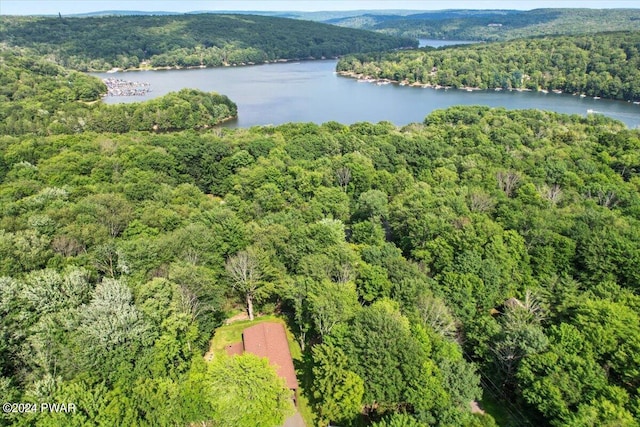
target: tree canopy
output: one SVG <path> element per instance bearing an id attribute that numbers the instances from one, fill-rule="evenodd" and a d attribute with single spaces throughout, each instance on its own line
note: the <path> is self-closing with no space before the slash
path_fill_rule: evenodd
<path id="1" fill-rule="evenodd" d="M 500 41 L 554 35 L 566 35 L 571 34 L 580 35 L 600 33 L 606 31 L 635 31 L 640 29 L 640 11 L 636 9 L 539 8 L 531 10 L 444 10 L 415 13 L 400 13 L 396 11 L 383 14 L 368 13 L 361 15 L 332 18 L 326 21 L 341 26 L 365 29 L 381 33 L 416 38 L 428 38 L 442 40 L 455 40 Z"/>
<path id="2" fill-rule="evenodd" d="M 460 88 L 464 87 L 485 89 L 489 88 L 556 91 L 630 101 L 640 101 L 640 56 L 638 48 L 640 41 L 640 32 L 621 32 L 582 36 L 564 36 L 517 40 L 503 43 L 487 43 L 436 49 L 405 50 L 393 52 L 355 55 L 342 58 L 336 68 L 341 72 L 414 83 Z"/>
<path id="3" fill-rule="evenodd" d="M 301 392 L 316 412 L 315 424 L 418 426 L 496 425 L 491 415 L 471 414 L 472 401 L 499 402 L 485 409 L 514 424 L 636 426 L 640 417 L 640 270 L 640 131 L 600 116 L 571 116 L 542 111 L 479 107 L 454 107 L 433 112 L 421 122 L 399 127 L 389 123 L 299 123 L 243 129 L 214 128 L 213 110 L 229 114 L 234 106 L 225 97 L 186 90 L 152 102 L 112 108 L 84 104 L 102 90 L 100 83 L 9 47 L 3 51 L 3 132 L 0 137 L 0 394 L 11 402 L 75 402 L 76 413 L 1 414 L 0 425 L 117 425 L 168 426 L 194 424 L 277 425 L 291 412 L 290 394 L 267 361 L 249 355 L 203 359 L 212 335 L 231 313 L 247 309 L 283 317 L 304 352 L 297 365 Z M 83 110 L 85 127 L 67 129 L 54 119 L 34 120 L 71 105 Z"/>
<path id="4" fill-rule="evenodd" d="M 24 17 L 1 16 L 0 38 L 15 46 L 34 48 L 40 55 L 47 56 L 60 65 L 82 71 L 105 71 L 113 67 L 130 68 L 144 65 L 156 67 L 217 66 L 236 64 L 260 63 L 277 60 L 333 57 L 350 53 L 387 50 L 418 45 L 415 40 L 312 22 L 266 16 L 221 14 L 185 14 L 181 15 L 86 17 L 82 18 Z"/>
<path id="5" fill-rule="evenodd" d="M 146 102 L 112 105 L 103 104 L 99 98 L 107 92 L 105 84 L 98 78 L 60 67 L 48 59 L 38 58 L 32 50 L 27 49 L 0 47 L 0 83 L 2 87 L 0 97 L 4 102 L 0 103 L 0 132 L 5 135 L 36 134 L 68 134 L 90 131 L 123 133 L 136 130 L 157 131 L 162 132 L 174 130 L 209 128 L 221 122 L 237 116 L 237 105 L 222 94 L 208 93 L 193 89 L 183 89 Z"/>
<path id="6" fill-rule="evenodd" d="M 156 425 L 212 419 L 227 406 L 206 397 L 211 378 L 201 354 L 229 306 L 246 307 L 246 291 L 239 292 L 229 263 L 245 252 L 259 265 L 259 296 L 252 301 L 257 311 L 282 313 L 312 361 L 310 397 L 319 419 L 347 424 L 365 416 L 370 422 L 458 425 L 490 420 L 471 416 L 469 403 L 483 392 L 525 417 L 558 425 L 574 422 L 631 424 L 638 416 L 638 264 L 640 260 L 638 132 L 610 119 L 476 107 L 455 107 L 430 114 L 423 123 L 398 128 L 389 124 L 289 124 L 276 127 L 172 132 L 93 133 L 45 136 L 3 136 L 0 140 L 0 290 L 0 356 L 3 393 L 18 399 L 36 395 L 75 399 L 85 405 L 79 420 L 103 419 L 118 424 Z M 170 403 L 167 412 L 148 412 L 142 408 L 157 400 Z M 37 426 L 67 422 L 53 416 L 34 420 Z M 296 149 L 303 140 L 307 150 Z"/>

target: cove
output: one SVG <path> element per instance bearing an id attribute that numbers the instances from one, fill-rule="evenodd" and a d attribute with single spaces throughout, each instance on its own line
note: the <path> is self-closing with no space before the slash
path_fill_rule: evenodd
<path id="1" fill-rule="evenodd" d="M 238 106 L 238 119 L 224 124 L 231 127 L 249 127 L 257 125 L 275 125 L 291 122 L 308 122 L 321 123 L 332 121 L 348 124 L 364 121 L 372 122 L 389 121 L 397 125 L 404 125 L 415 122 L 422 122 L 431 111 L 457 105 L 482 105 L 512 109 L 538 109 L 585 116 L 588 111 L 608 116 L 623 122 L 630 128 L 640 128 L 640 105 L 620 101 L 600 100 L 564 94 L 489 90 L 468 92 L 464 90 L 423 88 L 391 84 L 379 86 L 374 83 L 363 83 L 351 78 L 339 76 L 335 73 L 336 59 L 311 61 L 279 63 L 240 67 L 145 71 L 134 71 L 111 73 L 92 73 L 101 78 L 113 78 L 150 83 L 152 91 L 142 96 L 105 98 L 105 103 L 135 102 L 156 97 L 185 88 L 193 88 L 221 93 L 230 97 Z"/>

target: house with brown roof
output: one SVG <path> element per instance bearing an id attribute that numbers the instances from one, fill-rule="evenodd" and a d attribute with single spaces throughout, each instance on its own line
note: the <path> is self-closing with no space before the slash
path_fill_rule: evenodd
<path id="1" fill-rule="evenodd" d="M 264 322 L 250 327 L 243 330 L 242 337 L 242 342 L 227 346 L 226 350 L 229 355 L 240 354 L 244 352 L 248 352 L 261 357 L 266 357 L 271 365 L 275 368 L 278 375 L 284 379 L 288 388 L 293 391 L 294 397 L 294 404 L 297 400 L 297 394 L 298 384 L 292 358 L 287 339 L 284 325 L 280 323 L 270 322 Z"/>

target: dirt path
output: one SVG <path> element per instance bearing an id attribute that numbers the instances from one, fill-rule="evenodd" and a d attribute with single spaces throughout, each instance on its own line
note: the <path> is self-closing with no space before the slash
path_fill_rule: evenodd
<path id="1" fill-rule="evenodd" d="M 248 314 L 244 311 L 240 313 L 225 320 L 224 324 L 227 325 L 231 324 L 238 321 L 249 320 Z"/>
<path id="2" fill-rule="evenodd" d="M 306 427 L 306 425 L 300 413 L 301 412 L 296 411 L 296 413 L 287 419 L 286 419 L 284 424 L 283 427 Z"/>

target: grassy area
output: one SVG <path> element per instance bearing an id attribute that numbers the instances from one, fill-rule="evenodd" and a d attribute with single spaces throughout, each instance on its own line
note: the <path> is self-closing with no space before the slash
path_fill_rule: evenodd
<path id="1" fill-rule="evenodd" d="M 248 320 L 238 321 L 231 324 L 222 326 L 215 330 L 214 335 L 210 343 L 210 353 L 214 357 L 224 354 L 226 346 L 242 341 L 242 330 L 260 323 L 269 322 L 276 322 L 284 325 L 290 350 L 296 367 L 303 366 L 303 355 L 300 346 L 282 318 L 272 315 L 268 316 L 257 317 L 252 321 Z M 300 377 L 306 374 L 297 369 L 297 374 L 299 382 L 298 409 L 308 427 L 315 426 L 315 417 L 309 403 Z"/>
<path id="2" fill-rule="evenodd" d="M 210 352 L 212 352 L 214 357 L 225 352 L 225 346 L 242 341 L 242 330 L 260 323 L 269 322 L 276 322 L 284 324 L 286 323 L 284 321 L 274 316 L 265 316 L 257 318 L 253 321 L 247 320 L 235 322 L 229 325 L 225 325 L 220 327 L 215 330 L 214 335 L 210 343 Z"/>

